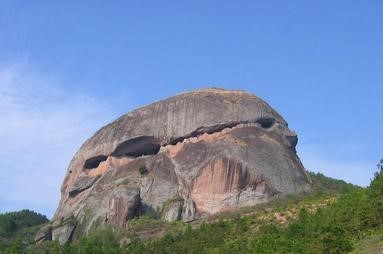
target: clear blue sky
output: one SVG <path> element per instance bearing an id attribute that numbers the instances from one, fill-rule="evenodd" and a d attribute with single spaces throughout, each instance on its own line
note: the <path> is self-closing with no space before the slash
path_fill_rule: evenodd
<path id="1" fill-rule="evenodd" d="M 31 1 L 0 0 L 0 136 L 2 143 L 0 150 L 0 212 L 24 208 L 33 209 L 51 216 L 58 204 L 60 185 L 71 157 L 83 141 L 104 124 L 135 107 L 187 90 L 211 86 L 247 90 L 263 98 L 283 115 L 290 125 L 299 135 L 298 151 L 307 169 L 317 171 L 365 186 L 373 175 L 377 161 L 383 157 L 383 1 L 354 1 L 163 1 Z"/>

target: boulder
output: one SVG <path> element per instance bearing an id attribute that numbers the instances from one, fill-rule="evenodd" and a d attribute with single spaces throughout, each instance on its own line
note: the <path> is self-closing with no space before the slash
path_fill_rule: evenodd
<path id="1" fill-rule="evenodd" d="M 94 229 L 110 226 L 117 228 L 128 228 L 128 220 L 145 214 L 170 221 L 182 219 L 187 222 L 209 215 L 246 206 L 252 206 L 281 196 L 311 191 L 310 179 L 296 153 L 297 135 L 289 129 L 285 120 L 262 99 L 246 92 L 209 88 L 181 94 L 143 107 L 126 114 L 102 128 L 84 143 L 71 161 L 61 188 L 61 200 L 52 222 L 74 215 L 77 226 L 64 226 L 53 229 L 53 238 L 63 243 L 73 235 L 87 234 Z"/>

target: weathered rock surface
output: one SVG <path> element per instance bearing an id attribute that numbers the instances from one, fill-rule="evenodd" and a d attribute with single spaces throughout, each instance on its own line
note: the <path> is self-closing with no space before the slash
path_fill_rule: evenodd
<path id="1" fill-rule="evenodd" d="M 69 225 L 63 225 L 56 228 L 52 230 L 52 240 L 57 241 L 61 244 L 63 244 L 70 240 L 72 237 L 75 226 L 76 225 L 72 225 L 68 224 Z"/>
<path id="2" fill-rule="evenodd" d="M 36 243 L 40 243 L 44 241 L 51 240 L 52 238 L 52 229 L 51 225 L 46 225 L 42 227 L 37 231 L 37 232 L 35 236 L 34 241 Z"/>
<path id="3" fill-rule="evenodd" d="M 310 191 L 310 180 L 296 153 L 297 136 L 288 127 L 284 119 L 264 101 L 250 93 L 211 88 L 186 93 L 157 102 L 133 111 L 102 128 L 86 141 L 75 155 L 70 164 L 61 189 L 61 201 L 52 221 L 64 221 L 68 218 L 75 218 L 76 223 L 62 226 L 53 230 L 53 238 L 65 243 L 74 233 L 87 234 L 91 229 L 100 228 L 109 225 L 116 228 L 129 227 L 128 220 L 143 214 L 147 214 L 170 221 L 177 220 L 192 221 L 200 216 L 257 204 L 284 195 Z"/>
<path id="4" fill-rule="evenodd" d="M 164 207 L 164 211 L 163 212 L 164 216 L 163 216 L 165 220 L 170 222 L 174 221 L 179 220 L 181 219 L 183 203 L 183 200 L 171 200 L 169 203 L 169 205 Z"/>
<path id="5" fill-rule="evenodd" d="M 69 190 L 69 196 L 73 197 L 79 193 L 89 188 L 96 182 L 99 177 L 98 176 L 94 177 L 92 177 L 83 172 L 78 177 Z"/>

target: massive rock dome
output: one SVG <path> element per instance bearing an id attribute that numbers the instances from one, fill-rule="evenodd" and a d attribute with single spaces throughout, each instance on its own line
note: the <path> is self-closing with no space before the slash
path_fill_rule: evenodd
<path id="1" fill-rule="evenodd" d="M 214 88 L 209 88 L 181 94 L 143 107 L 124 115 L 102 128 L 83 144 L 70 163 L 69 167 L 61 188 L 61 201 L 53 219 L 52 237 L 62 242 L 66 241 L 74 234 L 86 234 L 92 229 L 101 228 L 107 225 L 117 228 L 125 228 L 129 219 L 146 214 L 170 221 L 178 220 L 191 221 L 200 217 L 245 206 L 251 206 L 284 195 L 310 191 L 310 180 L 296 153 L 297 136 L 288 126 L 284 119 L 264 101 L 254 95 L 241 91 L 232 91 Z"/>

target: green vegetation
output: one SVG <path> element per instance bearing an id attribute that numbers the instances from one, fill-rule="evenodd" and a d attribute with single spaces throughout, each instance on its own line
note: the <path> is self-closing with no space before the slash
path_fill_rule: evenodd
<path id="1" fill-rule="evenodd" d="M 32 211 L 27 210 L 23 210 L 18 212 L 13 212 L 2 214 L 0 214 L 0 236 L 5 238 L 14 237 L 22 229 L 42 224 L 48 222 L 47 217 Z"/>
<path id="2" fill-rule="evenodd" d="M 43 244 L 29 247 L 23 250 L 23 245 L 18 242 L 14 242 L 0 254 L 23 253 L 97 254 L 102 254 L 174 253 L 205 253 L 209 254 L 242 253 L 300 253 L 304 254 L 317 253 L 377 253 L 383 249 L 383 160 L 378 164 L 378 171 L 368 188 L 362 188 L 318 174 L 311 173 L 315 190 L 312 194 L 292 196 L 276 200 L 251 208 L 244 208 L 232 213 L 224 213 L 200 222 L 195 222 L 188 224 L 180 222 L 170 223 L 147 217 L 138 218 L 130 222 L 128 231 L 114 232 L 110 229 L 81 238 L 72 243 L 61 246 L 56 242 L 47 242 Z M 154 233 L 152 238 L 147 236 Z"/>
<path id="3" fill-rule="evenodd" d="M 5 249 L 10 246 L 12 248 L 16 248 L 15 245 L 25 245 L 30 243 L 39 227 L 43 224 L 48 222 L 48 219 L 44 216 L 35 212 L 27 210 L 21 210 L 23 211 L 0 214 L 0 250 Z"/>
<path id="4" fill-rule="evenodd" d="M 345 193 L 357 190 L 357 189 L 361 189 L 361 187 L 348 183 L 342 180 L 334 179 L 326 176 L 321 173 L 308 172 L 311 178 L 313 183 L 313 187 L 314 191 L 323 191 L 339 193 Z"/>

